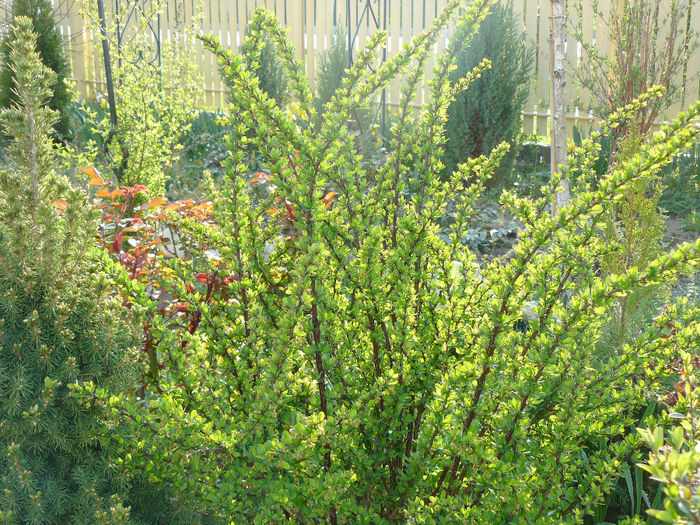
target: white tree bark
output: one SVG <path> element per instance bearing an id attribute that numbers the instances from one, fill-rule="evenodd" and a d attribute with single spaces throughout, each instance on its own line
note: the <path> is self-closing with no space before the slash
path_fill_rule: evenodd
<path id="1" fill-rule="evenodd" d="M 551 172 L 553 177 L 559 170 L 559 166 L 565 164 L 567 160 L 566 100 L 566 81 L 565 72 L 566 42 L 566 19 L 565 0 L 550 0 L 550 16 L 551 36 L 550 40 L 551 84 L 550 88 L 551 96 L 550 110 L 552 118 L 551 125 Z M 569 202 L 570 197 L 568 180 L 563 180 L 560 185 L 560 189 L 553 197 L 552 210 L 555 215 L 558 209 Z"/>

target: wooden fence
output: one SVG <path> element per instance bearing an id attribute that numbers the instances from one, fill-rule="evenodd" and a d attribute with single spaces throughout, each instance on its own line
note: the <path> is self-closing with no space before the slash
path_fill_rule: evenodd
<path id="1" fill-rule="evenodd" d="M 367 0 L 167 0 L 160 16 L 154 19 L 154 29 L 163 41 L 171 41 L 183 25 L 194 22 L 199 8 L 202 17 L 196 22 L 202 32 L 210 32 L 219 37 L 224 46 L 236 50 L 241 43 L 247 22 L 257 7 L 263 6 L 274 12 L 283 25 L 289 28 L 298 56 L 304 60 L 310 79 L 313 85 L 319 55 L 328 49 L 334 27 L 339 24 L 345 27 L 349 11 L 352 28 L 357 28 L 355 50 L 363 45 L 370 33 L 378 26 L 388 29 L 388 56 L 392 55 L 400 46 L 425 29 L 446 4 L 448 0 L 369 0 L 374 12 L 363 11 Z M 522 44 L 535 47 L 535 60 L 531 90 L 524 112 L 524 132 L 548 135 L 549 81 L 549 0 L 511 0 L 529 41 Z M 72 65 L 73 76 L 81 96 L 94 97 L 105 89 L 99 36 L 89 30 L 88 18 L 79 10 L 83 0 L 53 0 L 54 8 Z M 577 82 L 575 71 L 584 64 L 580 44 L 570 34 L 567 46 L 567 61 L 569 126 L 591 124 L 593 117 L 589 111 L 590 97 Z M 225 106 L 225 93 L 215 59 L 196 42 L 196 56 L 200 57 L 206 107 L 221 108 Z M 610 55 L 609 28 L 595 19 L 591 0 L 583 0 L 582 23 L 585 39 L 605 55 Z M 663 116 L 668 118 L 700 97 L 700 52 L 695 51 L 688 64 L 681 100 Z M 157 0 L 103 0 L 109 13 L 119 6 L 123 12 L 137 2 L 152 5 Z M 695 6 L 695 12 L 685 13 L 687 25 L 700 33 L 700 6 Z M 397 104 L 399 94 L 399 82 L 395 82 L 388 91 L 388 104 Z M 421 105 L 427 98 L 427 79 L 415 102 Z M 446 48 L 446 35 L 437 43 L 436 52 Z M 577 22 L 574 10 L 570 9 L 569 28 Z M 13 0 L 0 0 L 0 10 L 6 10 Z M 614 4 L 616 0 L 600 0 L 600 5 Z"/>

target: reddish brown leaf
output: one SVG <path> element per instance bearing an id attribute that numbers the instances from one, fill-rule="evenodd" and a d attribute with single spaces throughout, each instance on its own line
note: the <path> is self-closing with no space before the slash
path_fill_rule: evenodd
<path id="1" fill-rule="evenodd" d="M 166 205 L 167 201 L 161 197 L 157 197 L 148 202 L 148 207 L 149 209 L 157 207 Z"/>
<path id="2" fill-rule="evenodd" d="M 84 167 L 78 168 L 78 170 L 88 175 L 90 178 L 87 185 L 94 186 L 105 186 L 106 184 L 94 166 Z"/>

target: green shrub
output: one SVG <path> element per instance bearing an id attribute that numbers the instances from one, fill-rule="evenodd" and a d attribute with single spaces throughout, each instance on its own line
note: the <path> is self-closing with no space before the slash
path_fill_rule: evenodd
<path id="1" fill-rule="evenodd" d="M 597 188 L 582 191 L 553 218 L 547 197 L 533 201 L 505 192 L 501 201 L 525 226 L 512 253 L 476 271 L 474 254 L 459 240 L 468 226 L 485 179 L 493 173 L 508 146 L 463 164 L 444 182 L 440 175 L 447 107 L 487 63 L 455 85 L 447 75 L 456 53 L 470 40 L 489 1 L 467 3 L 444 55 L 436 58 L 430 106 L 413 122 L 412 99 L 436 40 L 463 4 L 455 0 L 422 36 L 418 35 L 375 73 L 367 72 L 386 41 L 386 32 L 376 33 L 350 69 L 342 87 L 330 101 L 320 130 L 311 125 L 316 116 L 310 87 L 280 25 L 263 9 L 250 22 L 256 39 L 265 31 L 279 52 L 299 108 L 300 125 L 265 95 L 245 60 L 223 49 L 213 38 L 205 38 L 233 81 L 239 121 L 233 127 L 227 181 L 216 200 L 218 229 L 183 222 L 193 241 L 217 248 L 218 256 L 208 264 L 204 253 L 194 261 L 170 261 L 173 277 L 165 284 L 187 323 L 154 323 L 151 332 L 162 367 L 159 381 L 139 400 L 109 401 L 137 421 L 135 446 L 124 444 L 133 466 L 234 522 L 377 523 L 436 523 L 579 522 L 602 502 L 626 460 L 638 454 L 640 437 L 625 433 L 671 373 L 666 365 L 679 348 L 692 349 L 693 340 L 666 338 L 668 323 L 687 331 L 697 330 L 700 308 L 675 303 L 601 365 L 595 351 L 604 317 L 619 296 L 639 287 L 671 281 L 677 272 L 699 263 L 700 242 L 660 255 L 641 268 L 631 267 L 616 275 L 597 274 L 594 264 L 613 248 L 599 239 L 607 214 L 632 184 L 660 168 L 700 133 L 692 124 L 700 113 L 699 103 L 602 179 Z M 401 72 L 408 78 L 395 122 L 390 157 L 375 171 L 366 169 L 352 139 L 349 116 Z M 253 147 L 263 160 L 264 171 L 251 178 L 246 150 Z M 448 204 L 454 210 L 453 233 L 443 240 L 439 225 Z M 130 292 L 144 307 L 159 308 L 136 282 Z M 594 161 L 595 139 L 582 143 L 582 163 Z M 535 319 L 521 326 L 523 304 L 532 301 Z M 612 127 L 628 114 L 612 116 Z"/>
<path id="2" fill-rule="evenodd" d="M 677 424 L 664 435 L 664 428 L 660 426 L 653 429 L 638 429 L 650 449 L 647 461 L 639 466 L 651 474 L 654 479 L 664 484 L 665 497 L 663 510 L 650 510 L 649 514 L 664 523 L 685 524 L 700 524 L 700 378 L 698 372 L 700 364 L 697 353 L 681 352 L 679 361 L 680 381 L 677 385 L 676 399 L 666 414 L 666 427 L 673 420 Z M 674 337 L 697 342 L 698 334 L 686 330 L 678 332 L 669 327 Z"/>
<path id="3" fill-rule="evenodd" d="M 655 172 L 628 185 L 625 196 L 609 212 L 602 233 L 605 239 L 621 248 L 601 258 L 601 271 L 605 274 L 622 274 L 633 267 L 643 268 L 663 253 L 662 244 L 665 228 L 665 217 L 659 206 L 662 188 L 660 172 Z M 617 307 L 612 310 L 599 345 L 604 354 L 616 351 L 619 347 L 635 338 L 658 312 L 668 297 L 672 282 L 662 285 L 648 286 L 633 291 L 618 299 Z M 631 131 L 618 143 L 614 162 L 619 163 L 638 154 L 644 137 L 635 132 Z"/>
<path id="4" fill-rule="evenodd" d="M 519 27 L 510 2 L 505 5 L 494 4 L 471 43 L 456 56 L 456 68 L 450 75 L 453 82 L 467 74 L 485 58 L 491 59 L 492 68 L 482 73 L 481 77 L 474 81 L 467 92 L 459 94 L 449 107 L 446 130 L 445 163 L 447 176 L 455 170 L 460 163 L 472 158 L 487 154 L 501 142 L 508 142 L 512 147 L 496 172 L 493 182 L 500 185 L 509 174 L 517 155 L 519 140 L 522 129 L 522 113 L 527 96 L 530 77 L 534 62 L 534 52 L 526 43 L 526 36 Z"/>
<path id="5" fill-rule="evenodd" d="M 588 175 L 597 179 L 604 175 L 607 172 L 612 154 L 613 138 L 611 135 L 602 135 L 599 140 L 601 147 L 594 164 L 591 167 L 590 173 Z M 572 135 L 573 143 L 577 146 L 581 146 L 582 142 L 585 138 L 585 133 L 576 126 L 574 126 Z M 572 181 L 575 185 L 577 181 Z M 592 129 L 590 126 L 589 131 Z"/>
<path id="6" fill-rule="evenodd" d="M 700 43 L 699 35 L 693 29 L 691 23 L 696 0 L 625 0 L 612 9 L 602 3 L 585 0 L 573 0 L 569 7 L 578 15 L 572 18 L 571 30 L 577 42 L 581 42 L 582 66 L 576 70 L 577 79 L 581 85 L 591 96 L 591 109 L 604 118 L 618 108 L 629 104 L 655 85 L 665 86 L 665 91 L 637 113 L 634 118 L 620 124 L 613 132 L 613 153 L 616 148 L 616 142 L 630 131 L 628 124 L 632 124 L 632 130 L 645 135 L 653 129 L 655 121 L 663 120 L 665 111 L 683 96 L 683 82 L 694 83 L 690 80 L 696 72 L 690 71 L 691 77 L 686 79 L 685 72 Z M 610 40 L 610 52 L 601 52 L 594 42 L 583 36 L 591 30 L 584 28 L 584 20 L 590 19 L 591 14 L 605 28 Z M 593 12 L 583 16 L 583 5 L 589 5 Z"/>
<path id="7" fill-rule="evenodd" d="M 320 119 L 324 111 L 324 107 L 332 98 L 336 91 L 342 87 L 343 80 L 346 75 L 345 71 L 349 63 L 346 36 L 341 26 L 336 26 L 331 37 L 330 48 L 320 56 L 318 63 L 316 94 L 315 93 L 314 104 L 318 116 Z"/>
<path id="8" fill-rule="evenodd" d="M 70 74 L 70 66 L 64 52 L 62 39 L 53 16 L 53 9 L 50 0 L 13 0 L 13 17 L 25 16 L 31 19 L 33 28 L 37 35 L 37 41 L 36 46 L 43 63 L 56 74 L 57 80 L 52 89 L 49 106 L 58 112 L 58 119 L 54 125 L 56 132 L 64 138 L 70 135 L 71 130 L 70 107 L 72 96 L 66 81 Z M 18 101 L 14 89 L 16 85 L 15 74 L 11 68 L 10 54 L 13 43 L 8 37 L 4 39 L 0 47 L 0 54 L 2 58 L 2 65 L 0 69 L 0 108 L 8 108 Z"/>
<path id="9" fill-rule="evenodd" d="M 167 1 L 159 0 L 144 6 L 136 20 L 131 17 L 134 32 L 129 38 L 123 40 L 120 47 L 111 46 L 118 127 L 113 130 L 109 114 L 104 108 L 92 109 L 88 103 L 82 106 L 89 127 L 98 138 L 95 142 L 76 145 L 89 160 L 89 164 L 99 167 L 101 172 L 113 175 L 121 186 L 146 185 L 150 196 L 159 196 L 164 194 L 169 171 L 180 158 L 183 136 L 188 132 L 193 116 L 193 110 L 202 99 L 201 75 L 193 55 L 194 47 L 184 45 L 185 34 L 189 39 L 194 32 L 193 26 L 184 27 L 177 40 L 161 42 L 156 50 L 149 24 L 157 24 L 157 17 L 165 10 Z M 116 42 L 117 31 L 127 25 L 132 10 L 126 9 L 108 19 L 106 31 L 111 42 Z M 91 29 L 96 35 L 100 32 L 95 0 L 84 3 Z M 153 59 L 157 50 L 160 54 L 158 60 Z"/>
<path id="10" fill-rule="evenodd" d="M 318 129 L 322 126 L 325 119 L 324 114 L 326 105 L 343 85 L 349 60 L 346 37 L 342 26 L 336 26 L 331 37 L 331 47 L 318 58 L 317 82 L 313 104 L 316 111 L 316 118 L 312 124 Z M 379 107 L 373 102 L 355 110 L 349 115 L 349 124 L 354 133 L 354 140 L 357 150 L 361 155 L 363 165 L 374 171 L 384 161 L 386 152 L 384 146 L 387 140 L 380 135 L 380 128 L 376 123 Z"/>
<path id="11" fill-rule="evenodd" d="M 700 143 L 696 143 L 687 151 L 676 157 L 673 163 L 665 170 L 663 179 L 664 189 L 660 201 L 660 206 L 673 216 L 686 216 L 700 213 Z"/>
<path id="12" fill-rule="evenodd" d="M 189 128 L 181 138 L 182 150 L 178 160 L 169 171 L 169 177 L 166 184 L 168 196 L 174 199 L 181 198 L 190 198 L 199 196 L 205 198 L 203 174 L 208 172 L 214 180 L 219 181 L 223 179 L 224 168 L 223 163 L 227 156 L 227 137 L 230 132 L 230 124 L 225 114 L 220 111 L 198 111 Z"/>
<path id="13" fill-rule="evenodd" d="M 109 297 L 110 286 L 96 259 L 90 256 L 96 219 L 83 192 L 69 189 L 65 181 L 54 173 L 54 146 L 49 133 L 59 114 L 44 106 L 57 76 L 43 64 L 34 48 L 35 38 L 29 18 L 17 17 L 9 37 L 13 44 L 9 58 L 17 83 L 17 103 L 0 114 L 5 133 L 13 139 L 7 150 L 7 165 L 0 175 L 0 520 L 4 523 L 123 523 L 129 513 L 114 495 L 124 492 L 127 480 L 114 467 L 110 453 L 102 444 L 115 422 L 99 404 L 81 402 L 70 393 L 70 385 L 92 383 L 105 392 L 116 393 L 129 383 L 131 369 L 124 360 L 135 341 L 134 335 L 124 322 L 124 311 L 119 300 Z"/>
<path id="14" fill-rule="evenodd" d="M 278 56 L 274 51 L 271 41 L 264 35 L 260 41 L 263 47 L 257 58 L 254 66 L 252 59 L 252 43 L 255 36 L 249 24 L 246 28 L 244 36 L 244 42 L 240 50 L 241 54 L 245 57 L 247 65 L 254 73 L 258 79 L 260 87 L 277 105 L 282 106 L 288 97 L 288 82 L 287 77 Z M 233 104 L 235 105 L 235 91 L 230 78 L 224 75 L 224 81 L 229 89 Z"/>

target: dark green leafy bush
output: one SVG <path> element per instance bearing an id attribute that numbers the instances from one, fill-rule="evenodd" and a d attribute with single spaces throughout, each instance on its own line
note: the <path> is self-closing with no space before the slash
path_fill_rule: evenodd
<path id="1" fill-rule="evenodd" d="M 492 182 L 501 185 L 509 174 L 517 154 L 519 139 L 522 128 L 522 112 L 528 93 L 528 85 L 534 62 L 533 49 L 527 45 L 526 36 L 519 27 L 510 2 L 504 5 L 497 3 L 492 6 L 490 14 L 485 18 L 471 43 L 456 56 L 456 69 L 450 73 L 453 83 L 467 74 L 485 58 L 491 59 L 492 67 L 473 82 L 468 91 L 459 94 L 451 104 L 448 113 L 444 161 L 447 175 L 453 172 L 459 164 L 470 158 L 487 154 L 502 141 L 512 145 L 496 172 Z"/>
<path id="2" fill-rule="evenodd" d="M 49 100 L 49 107 L 58 112 L 58 118 L 54 125 L 54 129 L 62 137 L 66 138 L 70 135 L 71 129 L 70 107 L 72 95 L 65 81 L 70 75 L 70 66 L 64 52 L 62 39 L 53 16 L 53 9 L 50 0 L 12 0 L 13 17 L 25 16 L 31 18 L 33 30 L 37 33 L 37 42 L 36 46 L 43 63 L 56 74 L 56 81 L 52 88 L 52 93 Z M 0 47 L 0 54 L 2 58 L 2 65 L 0 69 L 0 107 L 9 109 L 17 100 L 17 96 L 13 90 L 16 86 L 16 78 L 9 59 L 11 49 L 13 42 L 9 37 L 4 39 Z"/>
<path id="3" fill-rule="evenodd" d="M 437 58 L 430 106 L 414 121 L 411 102 L 436 40 L 464 3 L 455 0 L 432 25 L 374 73 L 367 72 L 386 42 L 386 32 L 376 33 L 350 69 L 342 87 L 329 102 L 320 129 L 311 125 L 317 117 L 309 84 L 282 29 L 266 10 L 258 10 L 251 22 L 251 56 L 258 57 L 265 32 L 279 54 L 300 112 L 293 118 L 266 95 L 244 58 L 228 53 L 214 38 L 203 39 L 220 59 L 232 87 L 240 120 L 233 125 L 227 180 L 216 199 L 217 229 L 185 221 L 180 226 L 199 245 L 216 246 L 217 258 L 196 257 L 198 285 L 191 284 L 193 261 L 171 260 L 172 278 L 163 284 L 180 301 L 190 323 L 180 328 L 154 322 L 150 334 L 163 369 L 142 399 L 108 399 L 95 390 L 87 393 L 106 400 L 114 410 L 135 421 L 136 445 L 122 443 L 133 468 L 209 507 L 227 521 L 259 523 L 490 523 L 531 522 L 578 523 L 602 503 L 626 461 L 639 455 L 641 438 L 627 431 L 672 373 L 667 365 L 681 349 L 692 349 L 693 338 L 668 338 L 669 328 L 691 334 L 698 329 L 700 309 L 684 302 L 673 304 L 601 364 L 596 351 L 604 319 L 619 297 L 641 287 L 672 281 L 677 272 L 698 265 L 700 242 L 658 255 L 646 264 L 611 275 L 598 272 L 595 265 L 618 245 L 603 242 L 599 235 L 614 204 L 626 195 L 627 187 L 667 164 L 700 133 L 692 124 L 700 113 L 699 103 L 601 179 L 597 186 L 580 192 L 552 218 L 548 198 L 532 200 L 504 192 L 501 202 L 524 225 L 513 251 L 478 270 L 471 250 L 459 241 L 474 215 L 474 203 L 509 147 L 498 145 L 490 155 L 465 162 L 445 180 L 441 177 L 447 107 L 489 63 L 452 85 L 447 74 L 456 55 L 476 31 L 489 0 L 467 3 L 445 54 Z M 388 158 L 378 169 L 366 169 L 353 141 L 349 116 L 400 73 L 407 75 Z M 584 141 L 573 161 L 587 170 L 598 152 L 597 135 Z M 126 289 L 146 309 L 159 307 L 138 282 Z M 440 222 L 448 205 L 454 210 L 451 235 L 440 237 Z M 251 177 L 248 152 L 253 148 L 262 160 L 263 170 Z M 523 304 L 531 302 L 534 318 L 522 326 Z M 632 111 L 628 108 L 608 122 L 614 127 Z"/>
<path id="4" fill-rule="evenodd" d="M 89 383 L 107 393 L 117 392 L 128 383 L 132 370 L 124 361 L 136 338 L 124 321 L 124 311 L 116 298 L 109 299 L 109 283 L 94 257 L 90 257 L 95 218 L 82 191 L 69 189 L 64 179 L 54 173 L 55 159 L 50 132 L 59 115 L 45 105 L 57 76 L 43 65 L 34 47 L 35 38 L 29 18 L 17 17 L 9 38 L 13 43 L 9 58 L 17 86 L 17 103 L 0 113 L 5 134 L 13 139 L 7 150 L 7 163 L 0 175 L 0 520 L 4 523 L 122 523 L 129 513 L 115 496 L 126 488 L 126 478 L 113 466 L 111 454 L 101 443 L 115 423 L 101 405 L 82 402 L 71 395 L 69 385 Z"/>

